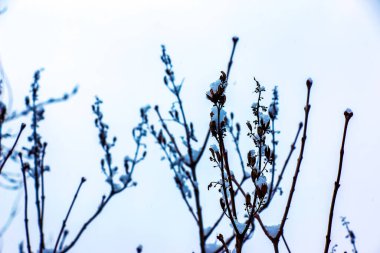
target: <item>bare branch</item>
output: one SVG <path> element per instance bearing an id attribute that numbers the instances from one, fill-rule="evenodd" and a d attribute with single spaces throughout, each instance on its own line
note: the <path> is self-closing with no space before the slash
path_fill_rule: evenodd
<path id="1" fill-rule="evenodd" d="M 335 181 L 333 194 L 331 203 L 330 207 L 330 211 L 328 223 L 328 227 L 327 231 L 325 247 L 324 252 L 328 253 L 329 246 L 331 241 L 330 236 L 331 238 L 331 230 L 332 226 L 333 218 L 335 203 L 339 187 L 340 187 L 340 181 L 343 164 L 344 152 L 344 148 L 346 137 L 349 120 L 353 117 L 353 112 L 349 109 L 347 109 L 344 113 L 345 119 L 344 132 L 343 134 L 341 147 L 340 154 L 339 167 L 336 181 Z"/>

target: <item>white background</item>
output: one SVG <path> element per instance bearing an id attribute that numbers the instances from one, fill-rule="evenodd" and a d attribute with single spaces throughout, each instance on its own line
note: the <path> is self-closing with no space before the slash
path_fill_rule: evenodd
<path id="1" fill-rule="evenodd" d="M 113 157 L 121 166 L 124 155 L 135 152 L 130 132 L 139 119 L 139 106 L 159 104 L 164 112 L 168 110 L 173 99 L 163 84 L 163 66 L 160 60 L 160 44 L 166 44 L 172 57 L 178 79 L 186 78 L 182 94 L 189 118 L 194 122 L 198 138 L 202 139 L 207 129 L 210 107 L 204 96 L 210 83 L 218 78 L 220 70 L 225 70 L 231 48 L 231 36 L 240 36 L 228 92 L 227 110 L 233 110 L 240 121 L 244 122 L 252 117 L 250 107 L 255 98 L 253 76 L 267 87 L 267 101 L 274 85 L 278 85 L 280 94 L 280 113 L 278 126 L 280 130 L 279 164 L 284 160 L 303 114 L 307 78 L 312 77 L 314 81 L 309 133 L 304 160 L 285 231 L 292 252 L 321 252 L 324 245 L 330 201 L 338 164 L 340 144 L 344 120 L 343 111 L 349 106 L 355 114 L 349 127 L 341 187 L 338 194 L 331 245 L 339 244 L 338 252 L 351 251 L 340 221 L 339 216 L 347 216 L 357 237 L 357 245 L 360 252 L 373 253 L 380 252 L 379 230 L 380 222 L 378 215 L 380 204 L 378 183 L 380 166 L 378 144 L 380 140 L 378 102 L 380 95 L 380 2 L 373 0 L 250 1 L 242 0 L 194 0 L 190 1 L 168 0 L 153 1 L 45 0 L 15 0 L 7 3 L 9 11 L 0 17 L 0 52 L 2 64 L 12 88 L 14 109 L 23 108 L 23 98 L 27 93 L 35 70 L 44 66 L 41 83 L 41 98 L 57 96 L 71 90 L 77 82 L 80 86 L 79 94 L 66 103 L 48 107 L 41 129 L 45 140 L 49 142 L 47 160 L 52 170 L 47 177 L 47 199 L 46 230 L 48 246 L 53 246 L 62 221 L 81 176 L 88 179 L 69 220 L 68 227 L 73 235 L 86 218 L 96 209 L 102 194 L 108 190 L 99 166 L 99 160 L 102 156 L 90 106 L 98 94 L 104 101 L 105 120 L 111 125 L 111 133 L 120 138 Z M 165 162 L 160 161 L 160 150 L 154 145 L 150 145 L 148 157 L 135 173 L 135 179 L 140 185 L 115 197 L 100 216 L 87 230 L 72 252 L 134 252 L 137 245 L 144 244 L 144 252 L 199 252 L 197 229 L 175 186 L 172 173 Z M 205 155 L 199 171 L 206 225 L 210 225 L 220 211 L 218 196 L 215 191 L 206 191 L 207 184 L 219 176 Z M 21 211 L 2 241 L 2 252 L 17 252 L 17 245 L 24 237 L 23 216 Z M 258 228 L 253 239 L 246 244 L 245 251 L 272 252 L 271 244 Z M 286 197 L 278 197 L 274 204 L 262 217 L 267 225 L 279 223 Z M 6 220 L 14 194 L 4 190 L 0 196 L 1 210 L 0 223 Z M 296 160 L 294 156 L 283 185 L 288 191 Z M 244 140 L 243 150 L 249 150 L 249 140 Z M 18 171 L 18 166 L 8 166 L 7 171 Z M 223 232 L 229 231 L 229 226 L 225 224 Z M 4 100 L 10 95 L 5 89 Z M 36 236 L 32 236 L 36 250 Z"/>

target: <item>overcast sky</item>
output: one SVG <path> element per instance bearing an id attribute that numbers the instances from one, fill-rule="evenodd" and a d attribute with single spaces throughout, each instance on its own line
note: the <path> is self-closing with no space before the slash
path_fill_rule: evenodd
<path id="1" fill-rule="evenodd" d="M 339 244 L 338 252 L 350 250 L 345 231 L 340 224 L 339 216 L 347 216 L 357 237 L 357 245 L 360 252 L 373 253 L 380 252 L 379 186 L 380 168 L 378 145 L 380 140 L 378 102 L 380 95 L 380 3 L 374 0 L 298 0 L 276 1 L 220 0 L 141 0 L 137 1 L 63 0 L 13 0 L 6 3 L 8 11 L 0 17 L 0 59 L 12 89 L 14 109 L 21 108 L 35 70 L 44 67 L 41 83 L 41 99 L 60 95 L 79 84 L 79 93 L 67 103 L 49 106 L 41 129 L 49 145 L 46 159 L 52 170 L 47 177 L 47 243 L 53 244 L 62 221 L 81 176 L 86 176 L 88 180 L 67 225 L 73 233 L 96 207 L 107 187 L 99 167 L 99 160 L 102 156 L 90 106 L 96 94 L 103 99 L 105 118 L 111 127 L 111 133 L 119 137 L 114 157 L 121 164 L 125 154 L 131 155 L 134 150 L 130 132 L 139 119 L 139 108 L 147 104 L 159 104 L 164 112 L 170 109 L 172 98 L 162 81 L 164 69 L 159 57 L 161 44 L 165 44 L 172 57 L 177 77 L 185 80 L 182 93 L 185 106 L 200 138 L 207 132 L 210 106 L 204 97 L 210 83 L 217 80 L 220 70 L 225 70 L 231 48 L 232 35 L 240 38 L 231 75 L 226 111 L 234 111 L 239 121 L 244 122 L 252 117 L 250 107 L 254 98 L 253 76 L 261 81 L 269 91 L 278 84 L 280 95 L 280 113 L 278 126 L 281 130 L 279 148 L 279 163 L 283 163 L 299 122 L 302 118 L 306 91 L 305 82 L 309 76 L 314 80 L 311 102 L 310 126 L 303 165 L 285 232 L 292 252 L 321 252 L 324 244 L 329 206 L 338 164 L 340 144 L 344 121 L 343 112 L 349 106 L 355 114 L 349 127 L 342 180 L 335 211 L 332 245 Z M 160 151 L 152 141 L 146 141 L 151 144 L 147 160 L 136 170 L 135 179 L 139 184 L 116 197 L 97 220 L 87 231 L 72 252 L 133 252 L 137 245 L 144 244 L 144 252 L 198 252 L 197 229 L 175 186 L 172 173 L 165 162 L 160 161 Z M 207 227 L 220 212 L 218 194 L 206 190 L 208 182 L 219 177 L 206 155 L 199 172 Z M 2 240 L 2 252 L 16 252 L 17 243 L 24 239 L 22 211 Z M 285 197 L 278 197 L 262 218 L 268 225 L 279 224 Z M 259 229 L 245 247 L 263 253 L 272 252 L 271 245 Z M 0 222 L 4 222 L 13 198 L 8 192 L 2 192 L 0 200 L 8 208 L 2 208 Z M 284 190 L 288 190 L 296 159 L 294 157 L 284 182 Z M 9 99 L 9 90 L 4 90 L 3 100 Z M 17 166 L 11 167 L 7 170 L 18 170 Z M 245 145 L 243 150 L 249 150 L 251 146 Z M 267 102 L 271 95 L 267 91 Z"/>

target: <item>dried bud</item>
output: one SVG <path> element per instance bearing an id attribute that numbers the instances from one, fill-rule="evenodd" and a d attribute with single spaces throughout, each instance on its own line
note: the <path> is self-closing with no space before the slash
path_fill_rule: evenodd
<path id="1" fill-rule="evenodd" d="M 245 197 L 246 205 L 248 207 L 252 206 L 251 205 L 251 196 L 248 192 Z"/>
<path id="2" fill-rule="evenodd" d="M 253 168 L 251 172 L 251 178 L 254 183 L 258 177 L 258 170 L 257 172 L 256 168 Z"/>
<path id="3" fill-rule="evenodd" d="M 308 88 L 312 88 L 311 87 L 313 83 L 313 80 L 310 78 L 308 78 L 306 82 Z"/>
<path id="4" fill-rule="evenodd" d="M 247 123 L 246 122 L 248 129 L 249 127 L 250 132 L 252 132 L 252 126 L 250 122 L 248 120 Z"/>
<path id="5" fill-rule="evenodd" d="M 2 102 L 0 100 L 0 124 L 4 122 L 6 113 L 6 105 Z"/>
<path id="6" fill-rule="evenodd" d="M 23 165 L 23 170 L 26 172 L 30 170 L 30 164 L 27 162 L 26 161 Z"/>
<path id="7" fill-rule="evenodd" d="M 227 76 L 225 72 L 221 71 L 220 81 L 221 80 L 223 82 L 225 82 L 227 80 Z"/>
<path id="8" fill-rule="evenodd" d="M 223 211 L 225 210 L 225 203 L 223 199 L 224 198 L 220 198 L 220 204 Z"/>
<path id="9" fill-rule="evenodd" d="M 247 166 L 252 167 L 254 167 L 256 163 L 256 161 L 255 150 L 250 150 L 247 155 L 247 157 L 248 161 Z"/>
<path id="10" fill-rule="evenodd" d="M 353 116 L 353 113 L 351 109 L 347 108 L 344 113 L 345 118 L 348 120 Z"/>
<path id="11" fill-rule="evenodd" d="M 271 151 L 269 147 L 270 146 L 266 146 L 265 151 L 265 156 L 267 160 L 270 160 L 271 155 Z"/>
<path id="12" fill-rule="evenodd" d="M 239 133 L 241 129 L 241 128 L 239 123 L 236 123 L 236 128 Z"/>
<path id="13" fill-rule="evenodd" d="M 266 181 L 266 180 L 265 176 L 259 176 L 261 177 L 257 178 L 256 183 L 255 181 L 256 191 L 257 193 L 259 198 L 261 199 L 264 198 L 267 192 L 268 188 Z"/>
<path id="14" fill-rule="evenodd" d="M 255 188 L 257 189 L 258 196 L 260 199 L 264 198 L 267 192 L 268 186 L 267 188 L 267 184 L 262 184 L 264 185 L 260 185 L 262 186 L 260 187 Z"/>

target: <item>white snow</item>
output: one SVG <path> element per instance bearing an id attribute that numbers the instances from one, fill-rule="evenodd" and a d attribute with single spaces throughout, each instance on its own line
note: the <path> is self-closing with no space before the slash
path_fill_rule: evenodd
<path id="1" fill-rule="evenodd" d="M 216 93 L 220 84 L 222 83 L 220 79 L 218 79 L 218 80 L 210 84 L 210 90 L 206 92 L 208 93 L 205 93 L 209 96 L 211 96 L 211 91 L 210 93 L 211 89 L 214 93 Z"/>
<path id="2" fill-rule="evenodd" d="M 210 148 L 215 152 L 218 152 L 219 154 L 219 147 L 218 149 L 217 145 L 213 144 L 209 146 L 211 147 Z"/>
<path id="3" fill-rule="evenodd" d="M 206 253 L 213 253 L 222 246 L 220 245 L 216 242 L 214 243 L 209 243 L 205 245 L 205 247 Z"/>
<path id="4" fill-rule="evenodd" d="M 212 227 L 208 227 L 204 228 L 204 234 L 207 234 L 211 231 Z"/>
<path id="5" fill-rule="evenodd" d="M 273 103 L 271 103 L 268 109 L 268 113 L 269 113 L 271 114 L 275 116 L 273 117 L 276 117 L 279 111 L 278 105 L 277 105 Z"/>
<path id="6" fill-rule="evenodd" d="M 270 237 L 274 238 L 276 237 L 278 233 L 280 228 L 280 224 L 276 225 L 270 226 L 265 226 L 266 231 L 267 231 L 270 236 Z"/>
<path id="7" fill-rule="evenodd" d="M 193 161 L 197 160 L 198 156 L 199 158 L 200 150 L 195 150 L 193 149 L 191 150 L 192 154 Z M 190 158 L 189 154 L 186 154 L 184 157 L 184 161 L 186 164 L 190 164 Z"/>
<path id="8" fill-rule="evenodd" d="M 217 122 L 216 123 L 216 127 L 218 128 L 220 123 L 227 120 L 227 114 L 225 110 L 224 109 L 220 109 L 219 116 L 219 123 L 218 120 L 218 108 L 215 106 L 213 106 L 212 109 L 211 117 L 211 121 Z"/>
<path id="9" fill-rule="evenodd" d="M 256 186 L 260 188 L 265 184 L 266 184 L 266 178 L 265 176 L 261 176 L 257 178 L 256 182 Z"/>
<path id="10" fill-rule="evenodd" d="M 118 184 L 114 183 L 113 186 L 113 188 L 116 192 L 121 190 L 122 188 L 122 186 Z"/>
<path id="11" fill-rule="evenodd" d="M 347 108 L 345 112 L 350 114 L 353 113 L 351 109 L 349 108 Z"/>
<path id="12" fill-rule="evenodd" d="M 237 219 L 234 219 L 234 222 L 236 226 L 238 231 L 240 232 L 238 233 L 242 233 L 246 227 L 248 225 L 244 223 L 240 223 Z M 233 227 L 233 226 L 231 222 L 230 226 Z"/>
<path id="13" fill-rule="evenodd" d="M 125 175 L 120 176 L 119 181 L 120 179 L 120 183 L 121 181 L 124 185 L 127 184 L 130 180 L 130 175 L 125 174 Z"/>
<path id="14" fill-rule="evenodd" d="M 264 124 L 266 124 L 270 121 L 270 117 L 266 114 L 260 113 L 260 121 L 263 121 Z"/>

